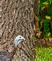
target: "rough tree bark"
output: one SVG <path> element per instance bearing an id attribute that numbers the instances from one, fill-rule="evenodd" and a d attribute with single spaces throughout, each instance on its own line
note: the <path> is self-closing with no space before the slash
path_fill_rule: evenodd
<path id="1" fill-rule="evenodd" d="M 39 30 L 39 17 L 38 19 L 39 13 L 39 7 L 40 9 L 39 5 L 40 7 L 39 3 L 40 5 L 40 0 L 35 0 L 34 3 L 34 15 L 35 27 L 35 33 L 36 37 L 40 38 L 41 32 Z"/>
<path id="2" fill-rule="evenodd" d="M 34 18 L 35 22 L 36 32 L 39 31 L 39 22 L 38 24 L 39 18 L 38 20 L 39 12 L 39 6 L 40 0 L 35 0 L 34 3 Z"/>
<path id="3" fill-rule="evenodd" d="M 34 42 L 32 39 L 33 33 L 34 35 L 34 29 L 33 31 L 34 27 L 34 22 L 33 18 L 34 20 L 33 15 L 33 8 L 32 4 L 33 4 L 32 0 L 0 0 L 0 51 L 8 49 L 12 44 L 12 43 L 17 35 L 19 35 L 19 34 L 24 36 L 26 39 L 26 40 L 22 45 L 21 43 L 20 48 L 17 48 L 16 54 L 14 56 L 12 61 L 34 61 L 35 59 L 35 51 L 34 47 L 35 49 Z"/>

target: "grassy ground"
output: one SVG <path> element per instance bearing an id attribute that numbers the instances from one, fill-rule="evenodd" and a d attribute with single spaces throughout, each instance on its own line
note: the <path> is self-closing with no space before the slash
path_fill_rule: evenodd
<path id="1" fill-rule="evenodd" d="M 36 57 L 35 61 L 52 61 L 52 48 L 51 47 L 47 48 L 41 47 L 36 47 Z"/>

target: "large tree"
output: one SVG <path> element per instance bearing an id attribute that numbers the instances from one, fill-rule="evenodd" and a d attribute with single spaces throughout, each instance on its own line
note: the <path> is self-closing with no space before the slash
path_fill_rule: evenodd
<path id="1" fill-rule="evenodd" d="M 34 40 L 33 42 L 32 37 L 34 33 L 34 18 L 33 13 L 34 15 L 33 8 L 33 4 L 34 4 L 33 0 L 1 0 L 0 5 L 1 5 L 0 8 L 0 51 L 8 49 L 10 47 L 11 47 L 12 44 L 16 36 L 19 35 L 19 34 L 24 36 L 26 40 L 22 45 L 21 43 L 19 47 L 21 48 L 17 48 L 15 56 L 13 57 L 13 61 L 34 61 L 35 59 L 35 51 Z"/>

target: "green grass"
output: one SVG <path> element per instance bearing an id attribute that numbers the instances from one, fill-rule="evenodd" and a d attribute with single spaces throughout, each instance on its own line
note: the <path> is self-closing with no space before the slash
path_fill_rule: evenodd
<path id="1" fill-rule="evenodd" d="M 52 61 L 52 48 L 51 47 L 47 48 L 41 47 L 36 47 L 36 57 L 35 61 Z"/>

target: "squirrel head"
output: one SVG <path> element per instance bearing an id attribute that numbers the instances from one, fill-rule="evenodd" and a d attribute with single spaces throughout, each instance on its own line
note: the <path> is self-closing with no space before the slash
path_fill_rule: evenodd
<path id="1" fill-rule="evenodd" d="M 25 38 L 23 36 L 19 35 L 15 38 L 14 43 L 15 47 L 17 47 L 21 42 L 25 41 Z"/>

